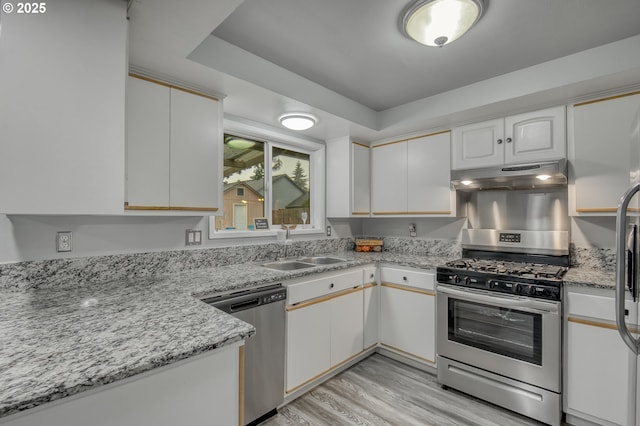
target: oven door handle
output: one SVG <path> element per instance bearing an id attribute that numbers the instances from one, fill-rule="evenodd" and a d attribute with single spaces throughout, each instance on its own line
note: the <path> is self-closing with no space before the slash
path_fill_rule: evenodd
<path id="1" fill-rule="evenodd" d="M 472 290 L 458 290 L 447 286 L 437 285 L 437 293 L 441 293 L 457 297 L 464 300 L 479 302 L 501 307 L 517 309 L 525 309 L 533 312 L 544 313 L 559 313 L 560 302 L 547 302 L 538 300 L 531 298 L 516 298 L 504 297 L 494 293 L 488 294 L 479 292 Z"/>

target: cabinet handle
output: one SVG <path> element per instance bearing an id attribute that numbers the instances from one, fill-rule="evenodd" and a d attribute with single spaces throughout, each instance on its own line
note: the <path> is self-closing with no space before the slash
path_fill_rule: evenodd
<path id="1" fill-rule="evenodd" d="M 507 138 L 506 141 L 507 143 L 511 143 L 512 142 L 512 138 Z"/>
<path id="2" fill-rule="evenodd" d="M 334 283 L 331 283 L 330 286 L 330 288 L 334 288 Z"/>
<path id="3" fill-rule="evenodd" d="M 502 139 L 498 139 L 497 142 L 497 144 L 502 144 L 503 142 L 503 140 Z"/>
<path id="4" fill-rule="evenodd" d="M 406 276 L 403 276 L 403 280 L 405 281 L 409 281 L 408 280 Z"/>
<path id="5" fill-rule="evenodd" d="M 371 274 L 370 277 L 372 280 L 374 278 L 374 274 Z"/>

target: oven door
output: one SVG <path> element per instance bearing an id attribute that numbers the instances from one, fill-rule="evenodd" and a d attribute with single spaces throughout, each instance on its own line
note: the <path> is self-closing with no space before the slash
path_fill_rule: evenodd
<path id="1" fill-rule="evenodd" d="M 561 392 L 561 306 L 560 302 L 542 300 L 520 296 L 501 294 L 473 289 L 462 289 L 438 283 L 437 298 L 437 349 L 438 355 L 555 392 Z"/>

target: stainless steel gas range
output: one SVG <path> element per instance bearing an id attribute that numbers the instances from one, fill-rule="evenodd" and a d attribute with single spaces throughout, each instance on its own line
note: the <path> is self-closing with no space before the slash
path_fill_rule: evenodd
<path id="1" fill-rule="evenodd" d="M 552 425 L 559 425 L 562 417 L 562 375 L 561 371 L 562 325 L 562 278 L 568 267 L 568 233 L 564 231 L 521 231 L 465 230 L 463 237 L 463 258 L 437 268 L 437 376 L 440 383 Z"/>

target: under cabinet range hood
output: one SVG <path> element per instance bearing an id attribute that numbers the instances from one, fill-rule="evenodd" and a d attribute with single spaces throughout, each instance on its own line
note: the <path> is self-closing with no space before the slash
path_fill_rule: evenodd
<path id="1" fill-rule="evenodd" d="M 463 191 L 519 189 L 541 189 L 549 187 L 567 186 L 567 166 L 566 159 L 561 160 L 523 164 L 505 165 L 482 168 L 451 171 L 451 182 L 456 190 Z"/>

